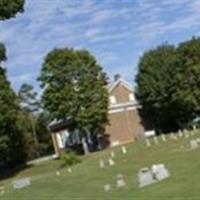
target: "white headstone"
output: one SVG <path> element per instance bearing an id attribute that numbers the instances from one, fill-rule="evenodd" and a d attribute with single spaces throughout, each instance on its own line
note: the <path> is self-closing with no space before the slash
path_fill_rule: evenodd
<path id="1" fill-rule="evenodd" d="M 194 131 L 190 131 L 190 135 L 193 136 L 194 136 Z"/>
<path id="2" fill-rule="evenodd" d="M 151 170 L 148 169 L 150 168 L 141 168 L 138 174 L 138 179 L 139 187 L 143 187 L 154 183 L 156 182 L 153 177 Z"/>
<path id="3" fill-rule="evenodd" d="M 178 131 L 178 136 L 181 137 L 183 136 L 183 134 L 181 130 Z"/>
<path id="4" fill-rule="evenodd" d="M 195 125 L 193 125 L 193 130 L 196 131 L 197 129 Z"/>
<path id="5" fill-rule="evenodd" d="M 31 183 L 29 178 L 22 178 L 24 179 L 20 179 L 12 182 L 14 189 L 19 189 L 30 186 Z"/>
<path id="6" fill-rule="evenodd" d="M 185 138 L 189 138 L 189 134 L 187 130 L 185 133 Z"/>
<path id="7" fill-rule="evenodd" d="M 106 184 L 105 186 L 104 184 L 104 191 L 107 192 L 111 190 L 111 185 L 110 184 Z"/>
<path id="8" fill-rule="evenodd" d="M 121 149 L 123 154 L 126 154 L 127 152 L 127 150 L 125 146 L 122 146 Z"/>
<path id="9" fill-rule="evenodd" d="M 1 186 L 0 189 L 0 196 L 4 195 L 5 191 L 5 190 L 3 186 Z"/>
<path id="10" fill-rule="evenodd" d="M 101 169 L 105 167 L 105 164 L 103 160 L 101 158 L 99 161 L 99 165 Z"/>
<path id="11" fill-rule="evenodd" d="M 166 137 L 163 133 L 161 136 L 162 141 L 165 142 L 166 142 Z"/>
<path id="12" fill-rule="evenodd" d="M 115 164 L 114 160 L 111 158 L 109 158 L 108 161 L 109 165 L 112 166 Z"/>
<path id="13" fill-rule="evenodd" d="M 60 176 L 60 171 L 56 171 L 56 175 L 59 176 Z"/>
<path id="14" fill-rule="evenodd" d="M 150 141 L 151 140 L 147 139 L 145 141 L 147 147 L 150 147 L 151 145 Z"/>
<path id="15" fill-rule="evenodd" d="M 66 170 L 70 173 L 72 172 L 72 169 L 70 167 Z"/>
<path id="16" fill-rule="evenodd" d="M 111 151 L 110 155 L 113 159 L 115 157 L 115 153 L 112 151 Z"/>
<path id="17" fill-rule="evenodd" d="M 200 138 L 196 138 L 196 141 L 199 145 L 200 143 Z"/>
<path id="18" fill-rule="evenodd" d="M 154 143 L 157 144 L 159 143 L 158 139 L 155 135 L 155 137 L 153 137 Z"/>
<path id="19" fill-rule="evenodd" d="M 169 177 L 170 176 L 169 171 L 165 168 L 164 164 L 159 164 L 155 165 L 152 165 L 151 169 L 152 171 L 153 176 L 156 180 L 160 181 Z"/>
<path id="20" fill-rule="evenodd" d="M 198 142 L 195 140 L 190 140 L 190 145 L 191 149 L 195 149 L 198 148 Z"/>
<path id="21" fill-rule="evenodd" d="M 124 180 L 124 177 L 120 174 L 119 173 L 116 177 L 116 182 L 117 188 L 124 187 L 126 184 Z"/>

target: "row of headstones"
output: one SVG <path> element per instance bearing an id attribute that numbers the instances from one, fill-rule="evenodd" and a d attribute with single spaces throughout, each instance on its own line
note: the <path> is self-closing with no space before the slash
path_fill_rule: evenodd
<path id="1" fill-rule="evenodd" d="M 168 170 L 165 166 L 164 164 L 155 164 L 151 166 L 151 168 L 146 167 L 140 169 L 137 176 L 138 180 L 139 187 L 143 187 L 149 185 L 163 180 L 169 177 L 170 175 L 169 171 Z M 123 176 L 124 175 L 118 174 L 116 177 L 116 188 L 121 188 L 125 186 L 126 184 L 125 180 Z M 104 191 L 107 192 L 111 190 L 112 188 L 111 184 L 105 184 L 104 187 Z"/>
<path id="2" fill-rule="evenodd" d="M 196 131 L 197 130 L 189 131 L 185 130 L 183 131 L 184 132 L 180 131 L 177 133 L 171 133 L 169 137 L 169 138 L 174 140 L 178 140 L 178 138 L 183 138 L 181 137 L 185 136 L 185 138 L 189 138 L 190 136 L 194 136 L 194 135 Z M 146 138 L 145 140 L 146 146 L 149 147 L 151 146 L 151 142 L 152 140 L 154 144 L 159 144 L 159 141 L 158 137 L 154 136 L 151 141 L 149 138 Z M 161 141 L 165 142 L 167 141 L 167 137 L 163 134 L 160 136 L 161 140 Z"/>
<path id="3" fill-rule="evenodd" d="M 105 160 L 106 159 L 100 159 L 99 162 L 99 166 L 101 169 L 106 167 L 107 166 L 111 166 L 115 165 L 115 163 L 114 159 L 116 156 L 115 152 L 113 151 L 110 152 L 110 157 L 109 158 Z M 122 154 L 127 154 L 127 148 L 124 146 L 121 147 Z"/>

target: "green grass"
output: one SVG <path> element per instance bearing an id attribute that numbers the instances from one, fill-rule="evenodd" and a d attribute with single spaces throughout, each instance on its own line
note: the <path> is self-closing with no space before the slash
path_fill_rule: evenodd
<path id="1" fill-rule="evenodd" d="M 166 143 L 160 141 L 158 145 L 154 144 L 150 147 L 146 147 L 143 141 L 139 141 L 127 145 L 128 153 L 125 155 L 122 154 L 120 147 L 114 148 L 116 156 L 115 161 L 117 165 L 110 167 L 109 166 L 104 169 L 99 169 L 99 158 L 107 159 L 111 150 L 109 149 L 105 151 L 93 154 L 83 157 L 83 162 L 72 167 L 73 171 L 70 175 L 67 171 L 67 169 L 63 169 L 60 176 L 56 176 L 55 172 L 60 168 L 60 161 L 49 161 L 26 169 L 10 179 L 6 180 L 0 182 L 0 185 L 4 185 L 6 189 L 6 194 L 0 197 L 1 200 L 112 200 L 130 200 L 134 199 L 141 200 L 200 200 L 200 148 L 195 150 L 188 150 L 189 146 L 189 141 L 191 138 L 200 137 L 199 132 L 189 138 L 181 138 L 176 141 L 169 138 Z M 164 163 L 169 170 L 171 175 L 168 179 L 143 188 L 138 188 L 137 179 L 138 170 L 142 167 L 150 166 L 157 163 Z M 19 190 L 15 190 L 12 188 L 11 181 L 27 176 L 31 176 L 31 186 Z M 123 174 L 127 185 L 123 188 L 118 189 L 115 185 L 115 179 L 117 174 Z M 108 183 L 112 184 L 112 190 L 109 192 L 104 192 L 103 186 Z"/>

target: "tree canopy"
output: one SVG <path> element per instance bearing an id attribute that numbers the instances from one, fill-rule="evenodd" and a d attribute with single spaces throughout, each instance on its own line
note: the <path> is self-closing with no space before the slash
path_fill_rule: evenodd
<path id="1" fill-rule="evenodd" d="M 199 89 L 200 83 L 199 75 L 200 71 L 200 55 L 199 51 L 200 47 L 200 38 L 192 38 L 191 40 L 181 43 L 176 47 L 172 45 L 166 44 L 159 46 L 144 53 L 144 55 L 140 58 L 139 69 L 136 79 L 137 85 L 137 97 L 143 108 L 144 115 L 154 125 L 158 132 L 166 132 L 173 131 L 186 126 L 196 117 L 199 115 L 200 107 Z"/>
<path id="2" fill-rule="evenodd" d="M 0 168 L 2 168 L 8 166 L 13 166 L 24 162 L 26 158 L 25 149 L 25 143 L 23 134 L 20 129 L 21 128 L 17 125 L 19 109 L 16 96 L 10 85 L 9 81 L 6 78 L 6 71 L 1 65 L 2 61 L 6 60 L 5 46 L 1 45 L 0 52 L 0 89 L 0 143 Z"/>
<path id="3" fill-rule="evenodd" d="M 49 53 L 46 57 L 42 67 L 41 73 L 39 79 L 44 90 L 43 94 L 42 99 L 44 106 L 55 119 L 64 119 L 71 118 L 75 123 L 77 128 L 81 129 L 86 127 L 91 133 L 95 133 L 99 129 L 103 127 L 107 122 L 108 95 L 106 85 L 107 87 L 107 76 L 103 71 L 101 66 L 97 62 L 94 56 L 85 50 L 77 50 L 66 48 L 62 49 L 55 49 Z"/>
<path id="4" fill-rule="evenodd" d="M 0 0 L 0 20 L 4 20 L 9 19 L 13 17 L 15 17 L 18 12 L 23 12 L 24 10 L 24 6 L 25 0 Z"/>

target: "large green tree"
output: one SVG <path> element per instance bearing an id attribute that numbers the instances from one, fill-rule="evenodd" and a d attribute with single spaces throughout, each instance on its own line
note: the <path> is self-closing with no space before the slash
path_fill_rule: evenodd
<path id="1" fill-rule="evenodd" d="M 25 0 L 0 0 L 0 20 L 4 20 L 9 19 L 13 17 L 15 17 L 18 12 L 23 12 L 24 10 L 24 6 Z"/>
<path id="2" fill-rule="evenodd" d="M 3 168 L 8 166 L 12 167 L 22 163 L 24 162 L 26 158 L 25 149 L 25 145 L 24 136 L 20 128 L 17 123 L 18 119 L 19 108 L 16 96 L 14 92 L 10 86 L 10 84 L 6 77 L 6 70 L 1 66 L 2 62 L 2 61 L 6 61 L 6 57 L 5 48 L 1 43 L 0 45 L 0 168 Z"/>
<path id="3" fill-rule="evenodd" d="M 179 44 L 176 48 L 172 45 L 163 45 L 148 51 L 141 57 L 139 64 L 139 69 L 136 80 L 137 82 L 137 96 L 143 108 L 143 115 L 154 125 L 158 132 L 165 132 L 174 131 L 180 128 L 188 127 L 195 118 L 199 117 L 200 111 L 200 72 L 200 38 L 193 38 L 190 40 Z"/>
<path id="4" fill-rule="evenodd" d="M 93 134 L 97 134 L 104 126 L 108 122 L 107 117 L 108 100 L 107 85 L 107 78 L 101 67 L 97 62 L 94 56 L 85 50 L 77 50 L 65 48 L 66 49 L 55 49 L 49 53 L 46 57 L 42 67 L 39 79 L 41 81 L 44 92 L 42 98 L 44 106 L 55 119 L 64 119 L 71 118 L 75 123 L 77 129 L 81 130 L 86 129 Z"/>
<path id="5" fill-rule="evenodd" d="M 137 84 L 137 96 L 142 106 L 143 113 L 146 119 L 152 123 L 155 127 L 158 132 L 167 132 L 171 130 L 176 130 L 178 127 L 177 114 L 177 102 L 173 98 L 176 88 L 176 77 L 178 69 L 176 51 L 175 47 L 171 45 L 166 44 L 146 52 L 142 57 L 139 63 L 139 71 L 136 78 Z"/>

